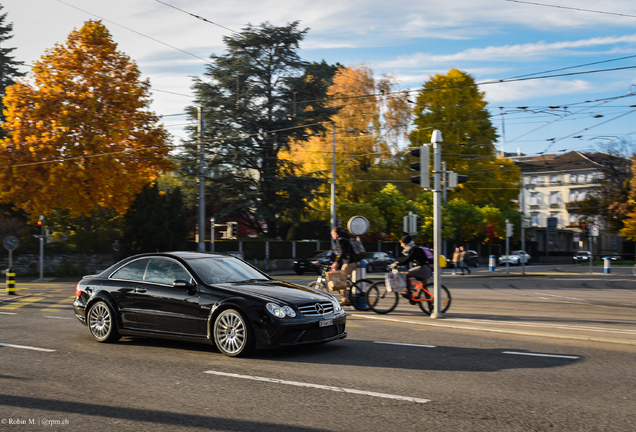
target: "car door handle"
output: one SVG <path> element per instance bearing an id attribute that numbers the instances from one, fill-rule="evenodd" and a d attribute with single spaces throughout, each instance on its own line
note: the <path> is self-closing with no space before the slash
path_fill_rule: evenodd
<path id="1" fill-rule="evenodd" d="M 142 287 L 136 287 L 135 290 L 135 292 L 142 293 L 146 292 L 146 289 Z"/>

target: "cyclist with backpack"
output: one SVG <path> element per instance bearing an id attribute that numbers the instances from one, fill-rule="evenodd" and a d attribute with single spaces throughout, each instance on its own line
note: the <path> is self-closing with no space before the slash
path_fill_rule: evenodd
<path id="1" fill-rule="evenodd" d="M 340 227 L 332 228 L 331 235 L 335 241 L 335 245 L 337 253 L 337 258 L 331 266 L 332 270 L 343 270 L 345 273 L 345 278 L 347 278 L 360 266 L 360 262 L 357 258 L 355 253 L 349 241 L 350 237 L 346 230 Z M 340 304 L 344 306 L 347 306 L 351 305 L 350 298 L 350 289 L 347 285 L 347 288 L 340 290 L 341 296 Z"/>
<path id="2" fill-rule="evenodd" d="M 403 254 L 406 256 L 399 259 L 391 265 L 391 268 L 399 267 L 412 262 L 415 266 L 406 272 L 407 282 L 407 293 L 403 294 L 403 296 L 410 299 L 412 293 L 408 279 L 415 278 L 422 281 L 425 286 L 432 273 L 430 260 L 425 252 L 422 248 L 417 246 L 410 235 L 405 235 L 400 239 L 400 243 L 403 249 Z"/>

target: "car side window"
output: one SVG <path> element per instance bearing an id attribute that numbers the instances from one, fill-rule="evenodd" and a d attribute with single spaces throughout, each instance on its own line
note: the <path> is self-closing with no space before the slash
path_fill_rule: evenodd
<path id="1" fill-rule="evenodd" d="M 183 280 L 190 281 L 190 274 L 177 262 L 169 259 L 159 258 L 151 258 L 143 281 L 171 285 L 177 280 Z"/>
<path id="2" fill-rule="evenodd" d="M 150 259 L 141 259 L 132 262 L 116 271 L 111 277 L 112 278 L 126 280 L 142 281 L 144 277 L 149 260 Z"/>

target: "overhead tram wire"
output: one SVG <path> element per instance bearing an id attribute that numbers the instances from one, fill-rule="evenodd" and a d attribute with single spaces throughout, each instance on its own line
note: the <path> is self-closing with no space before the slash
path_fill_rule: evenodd
<path id="1" fill-rule="evenodd" d="M 79 10 L 83 12 L 115 25 L 129 31 L 149 39 L 179 51 L 183 53 L 201 60 L 207 64 L 211 64 L 210 61 L 201 57 L 179 48 L 137 31 L 122 25 L 110 20 L 104 18 L 91 12 L 85 10 L 61 0 L 57 0 L 57 1 L 75 9 Z"/>
<path id="2" fill-rule="evenodd" d="M 595 13 L 601 14 L 614 15 L 619 16 L 636 18 L 636 15 L 625 14 L 621 13 L 608 12 L 604 11 L 592 10 L 579 8 L 556 5 L 547 4 L 517 0 L 503 0 L 510 2 L 526 4 L 538 6 L 550 7 L 555 8 L 572 10 Z"/>
<path id="3" fill-rule="evenodd" d="M 195 14 L 189 12 L 164 2 L 160 0 L 154 0 L 156 1 L 167 6 L 187 14 L 198 19 L 203 21 L 217 26 L 226 30 L 230 31 L 234 33 L 238 33 L 238 32 L 234 30 L 219 24 L 211 21 L 205 18 Z"/>

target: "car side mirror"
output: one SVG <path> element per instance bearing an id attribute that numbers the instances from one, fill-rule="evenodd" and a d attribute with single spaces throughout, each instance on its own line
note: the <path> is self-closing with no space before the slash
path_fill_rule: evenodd
<path id="1" fill-rule="evenodd" d="M 195 290 L 196 286 L 196 285 L 191 283 L 190 281 L 184 280 L 175 280 L 173 283 L 173 287 L 178 288 L 186 288 L 188 293 L 189 294 L 193 294 Z"/>

